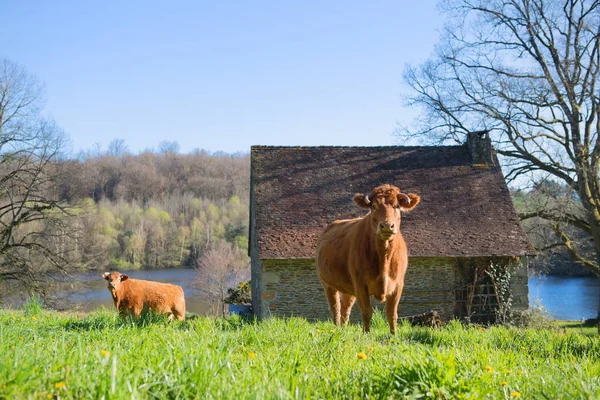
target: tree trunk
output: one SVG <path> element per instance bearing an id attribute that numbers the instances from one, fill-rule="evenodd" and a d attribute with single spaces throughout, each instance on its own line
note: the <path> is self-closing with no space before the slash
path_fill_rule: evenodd
<path id="1" fill-rule="evenodd" d="M 598 307 L 597 323 L 598 335 L 600 335 L 600 290 L 599 293 L 599 297 L 598 295 L 599 300 Z M 600 275 L 599 275 L 597 277 L 600 281 Z"/>
<path id="2" fill-rule="evenodd" d="M 227 304 L 225 302 L 225 298 L 224 293 L 222 293 L 221 297 L 222 311 L 222 315 L 224 319 L 226 316 L 226 308 Z"/>

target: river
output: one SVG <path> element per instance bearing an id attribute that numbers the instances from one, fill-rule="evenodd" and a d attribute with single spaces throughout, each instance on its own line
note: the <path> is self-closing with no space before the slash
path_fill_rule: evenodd
<path id="1" fill-rule="evenodd" d="M 600 283 L 598 279 L 593 277 L 578 277 L 534 276 L 529 278 L 529 292 L 530 306 L 534 306 L 539 302 L 554 319 L 578 320 L 596 317 L 598 312 L 598 300 L 600 293 Z M 203 315 L 216 315 L 220 309 L 219 304 L 212 304 L 203 299 L 199 292 L 194 289 L 194 282 L 197 278 L 197 270 L 191 269 L 161 269 L 157 270 L 130 271 L 126 273 L 132 278 L 172 283 L 183 287 L 186 297 L 186 305 L 187 311 Z M 77 274 L 77 278 L 81 283 L 81 287 L 70 294 L 65 294 L 63 299 L 65 308 L 83 311 L 90 311 L 101 307 L 112 308 L 113 304 L 111 296 L 108 290 L 106 281 L 102 279 L 100 272 L 87 272 Z M 14 295 L 3 297 L 5 306 L 17 307 L 22 300 L 22 296 Z M 63 282 L 65 289 L 73 287 L 72 280 Z"/>
<path id="2" fill-rule="evenodd" d="M 578 320 L 592 318 L 596 318 L 598 314 L 598 304 L 600 292 L 600 283 L 597 277 L 588 277 L 534 276 L 529 278 L 529 295 L 530 307 L 535 306 L 538 301 L 548 312 L 553 318 L 567 320 Z"/>

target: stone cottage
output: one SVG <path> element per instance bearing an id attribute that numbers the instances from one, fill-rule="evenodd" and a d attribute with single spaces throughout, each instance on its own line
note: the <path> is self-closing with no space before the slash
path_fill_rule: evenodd
<path id="1" fill-rule="evenodd" d="M 421 195 L 421 204 L 413 211 L 403 215 L 401 231 L 407 243 L 409 254 L 409 263 L 403 295 L 399 307 L 399 316 L 410 315 L 436 309 L 443 319 L 467 316 L 485 321 L 498 308 L 500 282 L 489 273 L 490 265 L 501 271 L 511 271 L 509 282 L 513 308 L 524 309 L 528 308 L 528 292 L 526 258 L 534 252 L 519 224 L 505 180 L 487 135 L 470 134 L 464 146 L 391 147 L 287 147 L 253 146 L 251 152 L 250 243 L 253 311 L 257 317 L 262 318 L 272 316 L 299 316 L 311 319 L 330 319 L 328 304 L 316 272 L 315 255 L 317 241 L 326 226 L 334 220 L 363 216 L 367 213 L 352 202 L 354 193 L 367 193 L 380 184 L 388 183 L 398 186 L 403 192 L 413 192 Z M 359 319 L 359 307 L 354 307 L 352 319 Z"/>

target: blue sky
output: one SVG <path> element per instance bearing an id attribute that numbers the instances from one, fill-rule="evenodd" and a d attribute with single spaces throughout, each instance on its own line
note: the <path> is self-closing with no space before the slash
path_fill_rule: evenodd
<path id="1" fill-rule="evenodd" d="M 122 137 L 133 153 L 149 148 L 157 148 L 161 141 L 178 141 L 182 153 L 198 147 L 209 151 L 248 152 L 251 145 L 388 145 L 397 143 L 393 133 L 399 124 L 409 124 L 418 111 L 405 108 L 400 97 L 407 89 L 401 80 L 406 63 L 419 64 L 431 54 L 438 40 L 442 22 L 433 0 L 416 3 L 390 0 L 373 2 L 351 1 L 212 1 L 103 1 L 6 1 L 2 6 L 0 55 L 22 65 L 46 85 L 46 111 L 53 116 L 70 137 L 74 150 L 89 149 L 97 142 L 105 149 L 111 140 Z"/>

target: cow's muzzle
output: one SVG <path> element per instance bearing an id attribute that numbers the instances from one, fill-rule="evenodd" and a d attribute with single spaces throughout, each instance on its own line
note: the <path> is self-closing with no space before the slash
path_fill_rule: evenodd
<path id="1" fill-rule="evenodd" d="M 381 222 L 378 226 L 377 233 L 381 238 L 385 240 L 389 240 L 395 233 L 396 235 L 396 228 L 394 223 L 390 224 Z"/>

